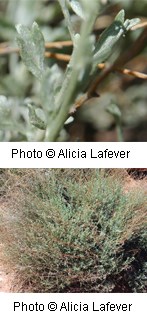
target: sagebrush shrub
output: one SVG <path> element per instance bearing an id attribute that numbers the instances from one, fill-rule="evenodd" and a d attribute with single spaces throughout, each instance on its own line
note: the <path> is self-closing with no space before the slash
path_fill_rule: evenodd
<path id="1" fill-rule="evenodd" d="M 97 169 L 89 169 L 86 175 L 86 169 L 61 169 L 41 171 L 32 169 L 29 173 L 24 170 L 21 178 L 19 172 L 13 173 L 19 181 L 19 188 L 15 185 L 15 194 L 10 196 L 9 211 L 16 219 L 7 220 L 8 231 L 4 238 L 11 236 L 13 240 L 9 246 L 9 255 L 17 266 L 17 270 L 23 284 L 23 290 L 29 290 L 35 292 L 116 292 L 146 292 L 145 272 L 147 247 L 146 226 L 146 200 L 143 191 L 132 191 L 126 193 L 123 189 L 121 175 L 117 174 L 104 177 L 102 172 Z"/>

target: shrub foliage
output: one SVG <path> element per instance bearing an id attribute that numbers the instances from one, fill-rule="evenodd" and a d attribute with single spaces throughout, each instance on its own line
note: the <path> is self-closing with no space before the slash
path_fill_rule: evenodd
<path id="1" fill-rule="evenodd" d="M 14 265 L 22 283 L 22 291 L 43 292 L 146 292 L 146 283 L 147 225 L 146 211 L 147 207 L 144 190 L 125 192 L 123 186 L 123 175 L 118 169 L 112 174 L 105 175 L 97 169 L 58 169 L 12 170 L 3 172 L 9 177 L 9 184 L 13 190 L 6 193 L 7 204 L 6 208 L 9 214 L 3 214 L 3 225 L 7 229 L 3 233 L 3 240 L 6 244 L 8 258 Z"/>

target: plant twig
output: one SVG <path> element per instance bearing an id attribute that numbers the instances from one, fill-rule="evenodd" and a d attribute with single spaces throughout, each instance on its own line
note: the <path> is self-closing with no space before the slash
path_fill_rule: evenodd
<path id="1" fill-rule="evenodd" d="M 147 28 L 145 28 L 140 35 L 136 40 L 125 52 L 121 54 L 115 62 L 114 65 L 114 69 L 117 65 L 117 67 L 120 67 L 126 64 L 127 63 L 139 54 L 146 46 L 147 32 Z"/>
<path id="2" fill-rule="evenodd" d="M 52 58 L 63 61 L 68 62 L 70 61 L 71 56 L 66 54 L 57 53 L 51 52 L 45 52 L 45 57 L 48 58 Z"/>
<path id="3" fill-rule="evenodd" d="M 125 68 L 124 69 L 116 68 L 115 70 L 119 72 L 120 73 L 125 74 L 123 75 L 128 75 L 138 78 L 142 79 L 147 80 L 147 74 L 142 73 L 137 71 L 133 71 L 129 69 Z"/>
<path id="4" fill-rule="evenodd" d="M 127 68 L 122 69 L 124 68 L 113 67 L 113 71 L 116 71 L 122 74 L 130 75 L 135 77 L 138 78 L 146 80 L 147 79 L 147 75 L 141 72 L 135 71 L 133 71 Z M 46 51 L 45 53 L 45 57 L 48 58 L 52 58 L 63 61 L 68 62 L 70 61 L 71 55 Z M 8 46 L 8 43 L 1 43 L 0 46 L 0 55 L 8 54 L 13 53 L 19 53 L 19 49 L 17 48 L 13 48 Z M 60 42 L 55 42 L 47 43 L 45 44 L 45 48 L 61 48 L 67 46 L 72 46 L 72 41 L 62 41 Z M 107 64 L 103 63 L 99 63 L 101 64 L 98 64 L 98 68 L 102 70 L 107 68 Z M 111 71 L 107 70 L 106 73 L 108 73 Z M 102 78 L 106 76 L 107 75 L 102 75 Z M 101 80 L 102 79 L 98 80 L 101 81 Z M 99 85 L 99 82 L 98 83 Z"/>
<path id="5" fill-rule="evenodd" d="M 73 46 L 73 45 L 72 41 L 58 41 L 56 42 L 46 42 L 45 44 L 45 48 L 48 49 L 56 48 L 57 49 L 62 49 L 64 47 L 68 47 Z M 15 53 L 19 53 L 19 48 L 11 47 L 10 47 L 8 42 L 4 42 L 0 43 L 0 55 L 4 54 Z"/>
<path id="6" fill-rule="evenodd" d="M 147 27 L 147 21 L 142 21 L 144 22 L 141 22 L 138 24 L 132 27 L 132 30 L 136 30 L 142 28 Z"/>
<path id="7" fill-rule="evenodd" d="M 50 42 L 46 42 L 45 44 L 45 48 L 59 48 L 60 49 L 64 47 L 73 46 L 73 42 L 69 40 L 70 41 L 64 41 Z"/>

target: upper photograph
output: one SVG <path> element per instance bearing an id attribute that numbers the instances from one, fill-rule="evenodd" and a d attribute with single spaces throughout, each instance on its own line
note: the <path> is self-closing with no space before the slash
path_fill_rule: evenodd
<path id="1" fill-rule="evenodd" d="M 147 0 L 92 0 L 0 0 L 0 142 L 116 142 L 147 142 L 147 45 Z"/>

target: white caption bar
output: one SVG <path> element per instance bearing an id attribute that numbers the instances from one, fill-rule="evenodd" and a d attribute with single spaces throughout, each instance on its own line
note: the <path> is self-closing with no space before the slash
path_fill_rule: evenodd
<path id="1" fill-rule="evenodd" d="M 121 143 L 77 143 L 67 143 L 63 142 L 55 143 L 50 143 L 46 142 L 36 143 L 30 142 L 28 143 L 24 142 L 18 143 L 7 143 L 1 143 L 0 150 L 0 167 L 3 168 L 88 168 L 147 168 L 147 142 L 137 143 L 127 143 L 129 142 Z"/>
<path id="2" fill-rule="evenodd" d="M 99 319 L 103 320 L 107 319 L 120 320 L 127 320 L 140 318 L 144 319 L 147 309 L 146 303 L 147 299 L 147 294 L 122 294 L 116 293 L 92 294 L 77 294 L 79 293 L 74 294 L 70 293 L 71 294 L 0 294 L 0 310 L 1 318 L 5 319 L 9 317 L 8 319 L 14 320 L 27 319 L 40 319 L 52 319 L 50 320 L 59 319 L 69 320 L 75 319 L 76 316 L 79 319 L 84 316 L 84 319 Z"/>

